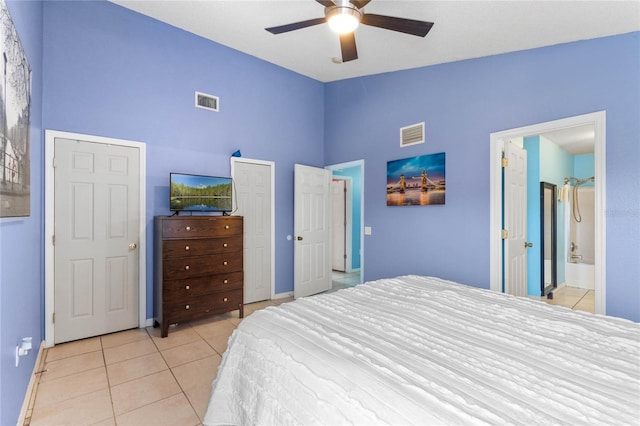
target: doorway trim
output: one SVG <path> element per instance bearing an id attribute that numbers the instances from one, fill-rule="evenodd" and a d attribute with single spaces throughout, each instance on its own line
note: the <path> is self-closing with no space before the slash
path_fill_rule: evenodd
<path id="1" fill-rule="evenodd" d="M 597 112 L 496 132 L 490 134 L 490 290 L 502 292 L 502 241 L 501 237 L 502 219 L 502 192 L 501 161 L 502 152 L 505 141 L 515 138 L 541 134 L 546 132 L 583 125 L 593 125 L 595 130 L 594 145 L 595 205 L 595 313 L 604 315 L 606 310 L 606 140 L 606 111 Z"/>
<path id="2" fill-rule="evenodd" d="M 341 169 L 359 167 L 360 171 L 361 186 L 360 197 L 360 251 L 359 255 L 360 259 L 360 282 L 364 283 L 364 271 L 365 265 L 364 254 L 365 250 L 364 241 L 364 229 L 365 191 L 365 163 L 363 159 L 353 161 L 325 166 L 325 169 L 329 169 L 332 173 Z M 352 253 L 352 257 L 357 254 Z"/>
<path id="3" fill-rule="evenodd" d="M 53 243 L 54 229 L 54 208 L 55 202 L 54 183 L 54 167 L 55 139 L 59 138 L 79 140 L 95 143 L 128 147 L 139 149 L 139 203 L 140 207 L 139 224 L 139 237 L 138 260 L 139 264 L 138 273 L 139 288 L 138 295 L 139 300 L 138 313 L 138 326 L 142 328 L 147 326 L 146 293 L 146 192 L 146 143 L 91 135 L 51 130 L 45 130 L 45 230 L 44 235 L 45 257 L 45 305 L 44 309 L 45 337 L 44 347 L 54 347 L 54 337 L 55 329 L 53 319 L 53 315 L 55 307 L 54 292 L 55 288 L 54 269 L 54 247 Z"/>
<path id="4" fill-rule="evenodd" d="M 270 168 L 271 190 L 271 197 L 270 201 L 271 215 L 270 231 L 271 235 L 271 260 L 270 258 L 271 265 L 270 288 L 270 299 L 273 300 L 276 298 L 275 289 L 275 162 L 271 161 L 251 159 L 240 157 L 231 157 L 230 164 L 230 174 L 232 178 L 235 176 L 235 163 L 243 163 L 268 166 Z"/>

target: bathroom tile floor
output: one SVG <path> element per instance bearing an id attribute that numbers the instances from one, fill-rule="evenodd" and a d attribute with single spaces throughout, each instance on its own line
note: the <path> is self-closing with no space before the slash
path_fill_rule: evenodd
<path id="1" fill-rule="evenodd" d="M 332 271 L 332 289 L 329 291 L 336 291 L 345 288 L 349 288 L 361 283 L 360 276 L 360 271 L 348 272 Z"/>
<path id="2" fill-rule="evenodd" d="M 553 299 L 549 299 L 545 297 L 539 298 L 549 304 L 564 306 L 575 310 L 579 310 L 594 313 L 595 311 L 595 291 L 579 288 L 567 286 L 564 286 L 557 289 L 553 292 Z"/>
<path id="3" fill-rule="evenodd" d="M 45 351 L 38 370 L 39 380 L 32 393 L 24 425 L 44 425 L 48 426 L 67 425 L 134 425 L 138 426 L 157 425 L 195 426 L 201 425 L 206 411 L 211 384 L 215 376 L 229 337 L 241 320 L 236 311 L 202 320 L 172 327 L 167 338 L 160 338 L 159 330 L 152 327 L 130 330 L 58 345 Z M 565 287 L 554 291 L 554 299 L 543 298 L 546 302 L 593 312 L 593 291 Z M 333 273 L 333 290 L 350 287 L 359 283 L 359 273 Z M 288 298 L 245 305 L 246 316 L 260 309 L 292 300 Z"/>

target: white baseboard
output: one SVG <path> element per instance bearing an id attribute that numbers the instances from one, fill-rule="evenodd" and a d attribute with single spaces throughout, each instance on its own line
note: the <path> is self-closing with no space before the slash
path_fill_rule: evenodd
<path id="1" fill-rule="evenodd" d="M 45 348 L 45 342 L 41 340 L 38 353 L 24 398 L 17 424 L 19 426 L 24 425 L 28 412 L 30 418 L 30 412 L 33 408 L 31 405 L 35 398 L 35 392 L 39 378 L 37 373 L 43 370 L 44 364 L 44 360 L 43 356 Z"/>

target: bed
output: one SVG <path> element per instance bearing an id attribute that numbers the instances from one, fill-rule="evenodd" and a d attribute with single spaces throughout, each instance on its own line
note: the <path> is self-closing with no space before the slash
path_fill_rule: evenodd
<path id="1" fill-rule="evenodd" d="M 413 424 L 428 425 L 451 424 L 591 424 L 640 425 L 640 324 L 622 319 L 580 312 L 534 300 L 510 296 L 431 277 L 409 275 L 397 278 L 378 280 L 333 293 L 314 296 L 257 311 L 242 321 L 231 337 L 213 385 L 204 425 L 367 424 Z"/>

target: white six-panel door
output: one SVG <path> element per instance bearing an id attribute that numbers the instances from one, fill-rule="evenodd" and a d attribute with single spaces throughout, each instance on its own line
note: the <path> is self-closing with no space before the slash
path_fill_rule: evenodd
<path id="1" fill-rule="evenodd" d="M 331 175 L 330 170 L 295 164 L 294 193 L 294 298 L 304 297 L 331 289 L 331 278 L 331 193 L 330 189 Z"/>
<path id="2" fill-rule="evenodd" d="M 236 160 L 231 162 L 235 193 L 235 215 L 243 216 L 244 230 L 244 304 L 271 299 L 273 273 L 272 269 L 273 255 L 272 217 L 273 213 L 273 201 L 272 186 L 273 164 L 248 160 Z"/>
<path id="3" fill-rule="evenodd" d="M 505 258 L 504 265 L 505 293 L 521 296 L 527 296 L 527 255 L 526 251 L 527 229 L 527 151 L 509 141 L 505 146 L 505 157 L 508 163 L 504 169 L 504 228 L 508 232 L 504 244 L 504 254 Z"/>
<path id="4" fill-rule="evenodd" d="M 139 304 L 139 264 L 137 251 L 139 242 L 139 150 L 136 148 L 60 138 L 55 138 L 54 159 L 55 200 L 54 205 L 54 280 L 55 344 L 108 333 L 138 326 Z"/>

